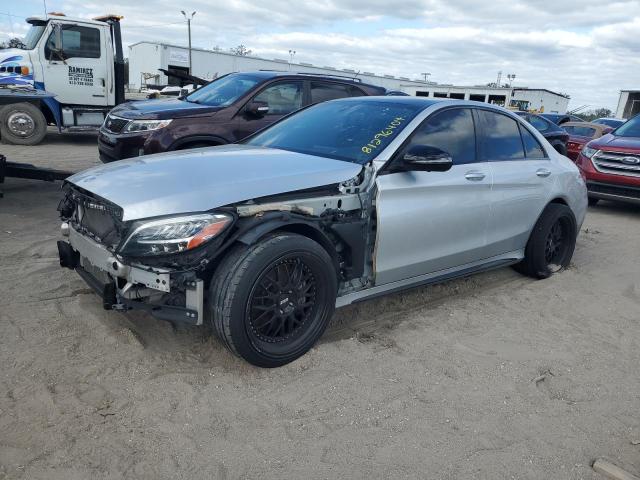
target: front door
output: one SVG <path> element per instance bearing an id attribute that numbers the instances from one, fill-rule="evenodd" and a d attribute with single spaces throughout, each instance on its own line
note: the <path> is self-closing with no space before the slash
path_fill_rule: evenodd
<path id="1" fill-rule="evenodd" d="M 232 131 L 236 141 L 240 140 L 274 123 L 281 118 L 302 108 L 303 104 L 303 81 L 282 81 L 271 84 L 255 95 L 236 115 L 232 120 L 233 125 Z M 253 102 L 265 102 L 269 109 L 265 115 L 258 116 L 247 111 L 245 108 Z"/>
<path id="2" fill-rule="evenodd" d="M 62 23 L 59 38 L 63 41 L 61 46 L 56 45 L 56 34 L 55 29 L 49 29 L 50 33 L 41 53 L 43 59 L 44 86 L 46 90 L 56 94 L 55 100 L 63 104 L 102 106 L 108 105 L 108 82 L 107 59 L 105 29 L 89 24 L 68 24 Z"/>
<path id="3" fill-rule="evenodd" d="M 476 153 L 475 121 L 471 109 L 457 107 L 438 111 L 426 119 L 416 130 L 392 161 L 399 161 L 414 144 L 437 148 L 450 154 L 454 164 L 450 170 L 443 172 L 410 171 L 386 174 L 381 173 L 377 179 L 377 239 L 375 255 L 376 286 L 460 266 L 484 258 L 491 199 L 491 172 L 487 163 L 478 160 Z"/>

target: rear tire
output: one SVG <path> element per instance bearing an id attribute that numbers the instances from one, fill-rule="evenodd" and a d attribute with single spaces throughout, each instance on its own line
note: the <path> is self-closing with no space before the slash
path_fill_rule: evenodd
<path id="1" fill-rule="evenodd" d="M 254 365 L 268 368 L 282 366 L 300 357 L 312 347 L 324 332 L 333 313 L 337 291 L 337 278 L 332 259 L 320 245 L 307 237 L 282 232 L 268 237 L 256 244 L 246 247 L 236 247 L 218 267 L 211 281 L 209 293 L 214 330 L 229 350 Z"/>
<path id="2" fill-rule="evenodd" d="M 588 197 L 588 205 L 590 206 L 594 206 L 598 203 L 600 199 L 598 198 L 592 197 Z"/>
<path id="3" fill-rule="evenodd" d="M 0 136 L 3 142 L 12 144 L 29 146 L 38 144 L 45 138 L 47 131 L 47 123 L 43 113 L 32 104 L 25 102 L 5 106 L 0 111 Z"/>
<path id="4" fill-rule="evenodd" d="M 542 213 L 532 231 L 525 249 L 525 256 L 523 260 L 513 267 L 519 272 L 532 277 L 540 279 L 546 278 L 568 266 L 571 260 L 574 251 L 577 234 L 577 227 L 575 217 L 568 206 L 561 204 L 549 204 Z"/>
<path id="5" fill-rule="evenodd" d="M 567 154 L 567 149 L 566 145 L 559 141 L 555 141 L 557 142 L 552 143 L 552 145 L 556 151 L 562 155 L 566 156 Z"/>

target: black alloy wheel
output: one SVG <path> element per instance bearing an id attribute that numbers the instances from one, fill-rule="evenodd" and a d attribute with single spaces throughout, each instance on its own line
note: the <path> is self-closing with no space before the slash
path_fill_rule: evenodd
<path id="1" fill-rule="evenodd" d="M 291 255 L 281 259 L 267 268 L 256 282 L 251 293 L 246 316 L 247 326 L 255 340 L 270 343 L 291 343 L 301 334 L 317 309 L 316 298 L 317 281 L 311 269 L 299 255 Z"/>

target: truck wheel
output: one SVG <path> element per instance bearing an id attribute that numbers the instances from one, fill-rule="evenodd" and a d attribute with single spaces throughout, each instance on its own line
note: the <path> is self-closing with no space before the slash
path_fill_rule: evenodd
<path id="1" fill-rule="evenodd" d="M 524 259 L 513 267 L 519 272 L 532 277 L 540 279 L 546 278 L 568 266 L 574 252 L 577 233 L 576 219 L 570 208 L 565 205 L 552 203 L 545 208 L 533 229 L 525 249 Z"/>
<path id="2" fill-rule="evenodd" d="M 44 138 L 47 132 L 47 122 L 42 112 L 36 107 L 29 103 L 24 102 L 15 104 L 7 105 L 0 110 L 0 136 L 3 142 L 18 145 L 35 145 L 41 142 Z"/>
<path id="3" fill-rule="evenodd" d="M 278 367 L 297 359 L 308 351 L 324 332 L 333 313 L 337 291 L 337 279 L 332 259 L 318 243 L 304 236 L 280 232 L 248 247 L 237 247 L 218 267 L 210 285 L 209 295 L 214 329 L 229 350 L 254 365 L 261 367 Z"/>

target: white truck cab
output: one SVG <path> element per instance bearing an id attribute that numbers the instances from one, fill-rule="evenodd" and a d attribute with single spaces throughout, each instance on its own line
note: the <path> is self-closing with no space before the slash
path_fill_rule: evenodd
<path id="1" fill-rule="evenodd" d="M 111 108 L 124 101 L 124 67 L 120 34 L 119 16 L 109 15 L 91 20 L 67 17 L 60 14 L 49 14 L 45 17 L 31 17 L 26 20 L 32 26 L 24 39 L 24 49 L 10 49 L 0 50 L 0 136 L 4 142 L 27 145 L 38 144 L 46 133 L 46 125 L 56 125 L 59 130 L 85 130 L 98 128 Z"/>

